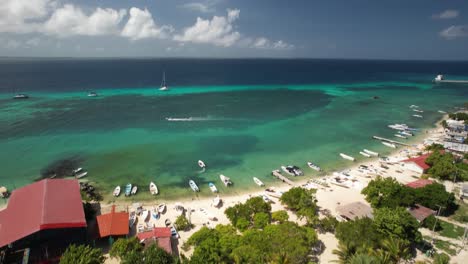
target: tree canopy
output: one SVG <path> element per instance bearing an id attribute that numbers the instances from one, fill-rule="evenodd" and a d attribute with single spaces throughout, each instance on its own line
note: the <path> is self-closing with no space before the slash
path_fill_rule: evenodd
<path id="1" fill-rule="evenodd" d="M 380 242 L 384 236 L 379 232 L 374 224 L 372 219 L 368 218 L 363 218 L 345 222 L 340 222 L 337 226 L 335 231 L 335 235 L 340 241 L 349 246 L 356 248 L 377 248 Z"/>
<path id="2" fill-rule="evenodd" d="M 81 245 L 77 246 L 72 244 L 66 250 L 60 259 L 60 264 L 100 264 L 104 263 L 105 259 L 100 249 L 96 249 L 91 247 L 87 245 Z"/>
<path id="3" fill-rule="evenodd" d="M 443 180 L 452 179 L 455 175 L 457 168 L 454 163 L 454 159 L 452 154 L 448 153 L 441 154 L 439 151 L 435 151 L 424 161 L 432 167 L 428 171 L 434 178 L 438 178 Z"/>
<path id="4" fill-rule="evenodd" d="M 143 248 L 139 241 L 136 237 L 133 237 L 128 239 L 124 238 L 120 238 L 115 241 L 112 246 L 108 254 L 112 257 L 116 257 L 122 259 L 128 254 L 135 251 L 139 252 L 143 250 Z"/>
<path id="5" fill-rule="evenodd" d="M 414 204 L 414 197 L 410 188 L 402 185 L 397 181 L 393 178 L 386 178 L 378 177 L 373 180 L 362 190 L 362 194 L 366 195 L 366 200 L 370 203 L 373 208 L 387 207 L 391 208 L 395 208 L 399 206 L 409 206 Z"/>
<path id="6" fill-rule="evenodd" d="M 307 190 L 303 188 L 299 187 L 295 187 L 288 190 L 287 192 L 283 193 L 280 199 L 281 203 L 287 206 L 291 210 L 295 211 L 296 214 L 301 218 L 305 217 L 308 223 L 312 224 L 316 222 L 318 218 L 317 217 L 317 210 L 318 208 L 315 201 L 315 195 L 316 189 Z"/>
<path id="7" fill-rule="evenodd" d="M 418 241 L 421 239 L 421 235 L 418 230 L 419 224 L 416 220 L 406 209 L 402 207 L 398 207 L 394 209 L 384 207 L 374 210 L 374 224 L 378 232 L 386 236 L 392 236 L 396 237 L 405 241 L 412 242 Z"/>
<path id="8" fill-rule="evenodd" d="M 268 215 L 268 224 L 270 220 L 271 209 L 271 205 L 267 203 L 260 197 L 254 197 L 249 199 L 244 203 L 240 203 L 226 209 L 225 212 L 226 215 L 233 225 L 243 231 L 254 226 L 255 215 L 259 213 L 263 213 Z"/>

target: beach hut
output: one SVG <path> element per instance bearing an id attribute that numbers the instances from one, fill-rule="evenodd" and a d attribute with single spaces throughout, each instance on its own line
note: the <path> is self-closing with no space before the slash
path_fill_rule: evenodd
<path id="1" fill-rule="evenodd" d="M 171 228 L 167 227 L 154 227 L 152 230 L 144 232 L 138 233 L 137 236 L 141 243 L 142 243 L 147 247 L 153 244 L 155 244 L 159 247 L 165 250 L 168 254 L 173 254 L 173 250 Z"/>
<path id="2" fill-rule="evenodd" d="M 347 204 L 338 206 L 337 205 L 336 210 L 337 212 L 341 218 L 346 220 L 349 221 L 359 218 L 373 218 L 372 209 L 371 207 L 361 202 L 355 202 Z"/>
<path id="3" fill-rule="evenodd" d="M 425 219 L 431 215 L 435 215 L 436 213 L 436 211 L 418 204 L 417 204 L 412 207 L 408 208 L 409 213 L 420 223 Z"/>
<path id="4" fill-rule="evenodd" d="M 109 241 L 113 241 L 115 237 L 127 236 L 129 232 L 129 212 L 115 212 L 115 205 L 112 205 L 111 212 L 106 214 L 104 214 L 97 216 L 98 233 L 100 238 L 104 238 L 109 237 Z"/>
<path id="5" fill-rule="evenodd" d="M 407 169 L 413 171 L 417 173 L 421 174 L 427 171 L 430 167 L 425 161 L 429 157 L 431 153 L 427 153 L 418 157 L 407 159 L 402 161 L 403 164 L 406 170 Z"/>

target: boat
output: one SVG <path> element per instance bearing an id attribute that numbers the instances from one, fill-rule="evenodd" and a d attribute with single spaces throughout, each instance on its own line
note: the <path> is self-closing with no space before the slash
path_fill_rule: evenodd
<path id="1" fill-rule="evenodd" d="M 260 180 L 256 177 L 253 177 L 254 182 L 259 186 L 264 186 L 265 184 Z"/>
<path id="2" fill-rule="evenodd" d="M 141 219 L 145 222 L 147 221 L 149 214 L 149 210 L 143 210 L 142 214 L 141 215 Z"/>
<path id="3" fill-rule="evenodd" d="M 355 158 L 351 156 L 347 155 L 343 153 L 340 153 L 340 156 L 344 159 L 350 160 L 351 161 L 355 161 Z"/>
<path id="4" fill-rule="evenodd" d="M 395 137 L 404 138 L 402 139 L 407 139 L 407 137 L 403 135 L 399 134 L 394 134 Z"/>
<path id="5" fill-rule="evenodd" d="M 415 105 L 411 105 L 410 108 L 419 108 L 419 106 Z"/>
<path id="6" fill-rule="evenodd" d="M 94 91 L 89 91 L 87 96 L 90 97 L 96 97 L 99 95 Z"/>
<path id="7" fill-rule="evenodd" d="M 365 149 L 363 150 L 366 154 L 367 153 L 373 156 L 379 156 L 379 153 Z"/>
<path id="8" fill-rule="evenodd" d="M 218 191 L 215 185 L 211 182 L 208 183 L 209 187 L 213 193 L 217 193 Z"/>
<path id="9" fill-rule="evenodd" d="M 169 88 L 166 83 L 165 76 L 165 72 L 163 72 L 162 82 L 160 87 L 159 90 L 161 91 L 165 91 L 169 90 Z"/>
<path id="10" fill-rule="evenodd" d="M 200 191 L 198 187 L 194 181 L 193 180 L 189 180 L 189 184 L 191 188 L 194 192 L 198 192 Z"/>
<path id="11" fill-rule="evenodd" d="M 156 184 L 153 183 L 155 182 L 150 182 L 149 189 L 151 194 L 153 195 L 157 195 L 158 193 L 158 189 L 156 185 Z"/>
<path id="12" fill-rule="evenodd" d="M 425 111 L 417 109 L 413 109 L 414 113 L 415 112 L 423 113 Z"/>
<path id="13" fill-rule="evenodd" d="M 192 121 L 192 117 L 184 118 L 180 118 L 166 117 L 165 119 L 168 121 Z"/>
<path id="14" fill-rule="evenodd" d="M 388 125 L 388 127 L 396 130 L 407 130 L 410 128 L 405 124 L 394 124 L 392 125 Z"/>
<path id="15" fill-rule="evenodd" d="M 371 156 L 371 155 L 365 152 L 361 151 L 359 153 L 363 156 L 370 158 Z"/>
<path id="16" fill-rule="evenodd" d="M 130 213 L 129 220 L 129 226 L 130 228 L 135 224 L 136 220 L 136 214 L 134 211 Z"/>
<path id="17" fill-rule="evenodd" d="M 399 131 L 399 133 L 405 136 L 413 136 L 413 133 L 406 131 Z"/>
<path id="18" fill-rule="evenodd" d="M 421 115 L 414 114 L 413 116 L 412 114 L 413 117 L 422 118 L 424 117 Z"/>
<path id="19" fill-rule="evenodd" d="M 131 194 L 132 186 L 133 185 L 129 183 L 129 184 L 126 185 L 125 192 L 125 196 L 130 196 Z"/>
<path id="20" fill-rule="evenodd" d="M 221 203 L 221 199 L 218 194 L 213 200 L 213 204 L 211 204 L 215 207 L 218 207 Z"/>
<path id="21" fill-rule="evenodd" d="M 439 113 L 446 114 L 447 112 L 440 110 L 436 111 Z"/>
<path id="22" fill-rule="evenodd" d="M 153 207 L 151 211 L 151 214 L 153 218 L 157 220 L 157 218 L 158 220 L 160 216 L 158 210 L 157 211 L 156 207 Z"/>
<path id="23" fill-rule="evenodd" d="M 198 160 L 198 164 L 201 168 L 205 168 L 206 167 L 205 163 L 201 160 Z"/>
<path id="24" fill-rule="evenodd" d="M 171 219 L 166 219 L 165 222 L 165 226 L 168 227 L 172 225 L 171 221 L 169 220 Z"/>
<path id="25" fill-rule="evenodd" d="M 79 179 L 84 177 L 87 176 L 88 172 L 86 171 L 83 172 L 76 175 L 75 176 L 76 179 Z"/>
<path id="26" fill-rule="evenodd" d="M 76 174 L 83 170 L 80 166 L 79 168 L 73 170 L 73 174 Z"/>
<path id="27" fill-rule="evenodd" d="M 134 185 L 131 190 L 131 195 L 135 195 L 137 193 L 138 187 L 135 185 Z"/>
<path id="28" fill-rule="evenodd" d="M 221 180 L 226 187 L 233 184 L 232 183 L 232 182 L 229 177 L 223 175 L 223 174 L 219 174 L 221 175 L 219 176 Z"/>
<path id="29" fill-rule="evenodd" d="M 287 166 L 281 166 L 281 169 L 288 174 L 292 176 L 299 176 L 303 175 L 303 173 L 300 169 L 299 167 L 293 165 L 289 165 Z"/>
<path id="30" fill-rule="evenodd" d="M 122 187 L 118 186 L 114 189 L 113 194 L 113 196 L 118 197 L 120 194 L 121 188 Z"/>
<path id="31" fill-rule="evenodd" d="M 266 194 L 262 194 L 258 196 L 260 197 L 265 201 L 263 202 L 269 203 L 270 201 L 270 200 Z"/>
<path id="32" fill-rule="evenodd" d="M 321 171 L 321 168 L 313 163 L 311 162 L 307 162 L 307 164 L 310 168 L 315 170 L 317 171 Z"/>
<path id="33" fill-rule="evenodd" d="M 170 226 L 172 227 L 170 228 L 172 237 L 179 238 L 179 233 L 178 235 L 176 228 L 174 226 Z"/>
<path id="34" fill-rule="evenodd" d="M 185 209 L 182 205 L 183 204 L 177 203 L 175 204 L 175 208 L 177 215 L 182 215 L 184 213 Z"/>
<path id="35" fill-rule="evenodd" d="M 383 141 L 382 140 L 382 144 L 389 147 L 394 148 L 396 148 L 396 145 L 395 144 Z"/>
<path id="36" fill-rule="evenodd" d="M 27 99 L 30 97 L 26 94 L 17 94 L 12 98 L 15 99 Z"/>
<path id="37" fill-rule="evenodd" d="M 160 204 L 158 207 L 158 212 L 161 214 L 165 212 L 166 208 L 166 204 L 162 203 L 164 204 Z"/>
<path id="38" fill-rule="evenodd" d="M 290 172 L 287 168 L 286 166 L 281 166 L 281 169 L 286 173 L 292 176 L 295 176 L 294 173 Z"/>
<path id="39" fill-rule="evenodd" d="M 444 80 L 444 76 L 440 74 L 436 76 L 433 81 L 435 82 L 439 82 Z"/>

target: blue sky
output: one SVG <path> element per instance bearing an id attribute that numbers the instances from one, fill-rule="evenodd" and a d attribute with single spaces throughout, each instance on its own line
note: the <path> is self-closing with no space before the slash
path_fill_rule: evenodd
<path id="1" fill-rule="evenodd" d="M 269 0 L 58 0 L 0 0 L 0 56 L 87 57 L 252 57 L 402 59 L 427 59 L 468 60 L 468 0 L 394 0 L 390 1 L 360 0 L 293 0 L 287 1 Z"/>

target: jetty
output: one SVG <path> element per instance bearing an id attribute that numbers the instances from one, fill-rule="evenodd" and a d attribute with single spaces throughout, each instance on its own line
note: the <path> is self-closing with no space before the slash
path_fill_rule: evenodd
<path id="1" fill-rule="evenodd" d="M 468 84 L 468 80 L 448 80 L 444 79 L 444 76 L 442 75 L 437 75 L 435 79 L 433 81 L 437 83 L 455 83 L 464 84 Z"/>
<path id="2" fill-rule="evenodd" d="M 405 146 L 410 147 L 410 145 L 405 143 L 389 139 L 387 139 L 382 137 L 376 136 L 371 137 L 374 139 L 376 139 L 382 141 L 388 142 L 390 143 L 397 144 Z"/>
<path id="3" fill-rule="evenodd" d="M 293 182 L 286 177 L 281 174 L 279 170 L 274 170 L 273 172 L 272 170 L 272 175 L 277 178 L 286 183 L 290 185 L 294 185 L 294 182 Z"/>

